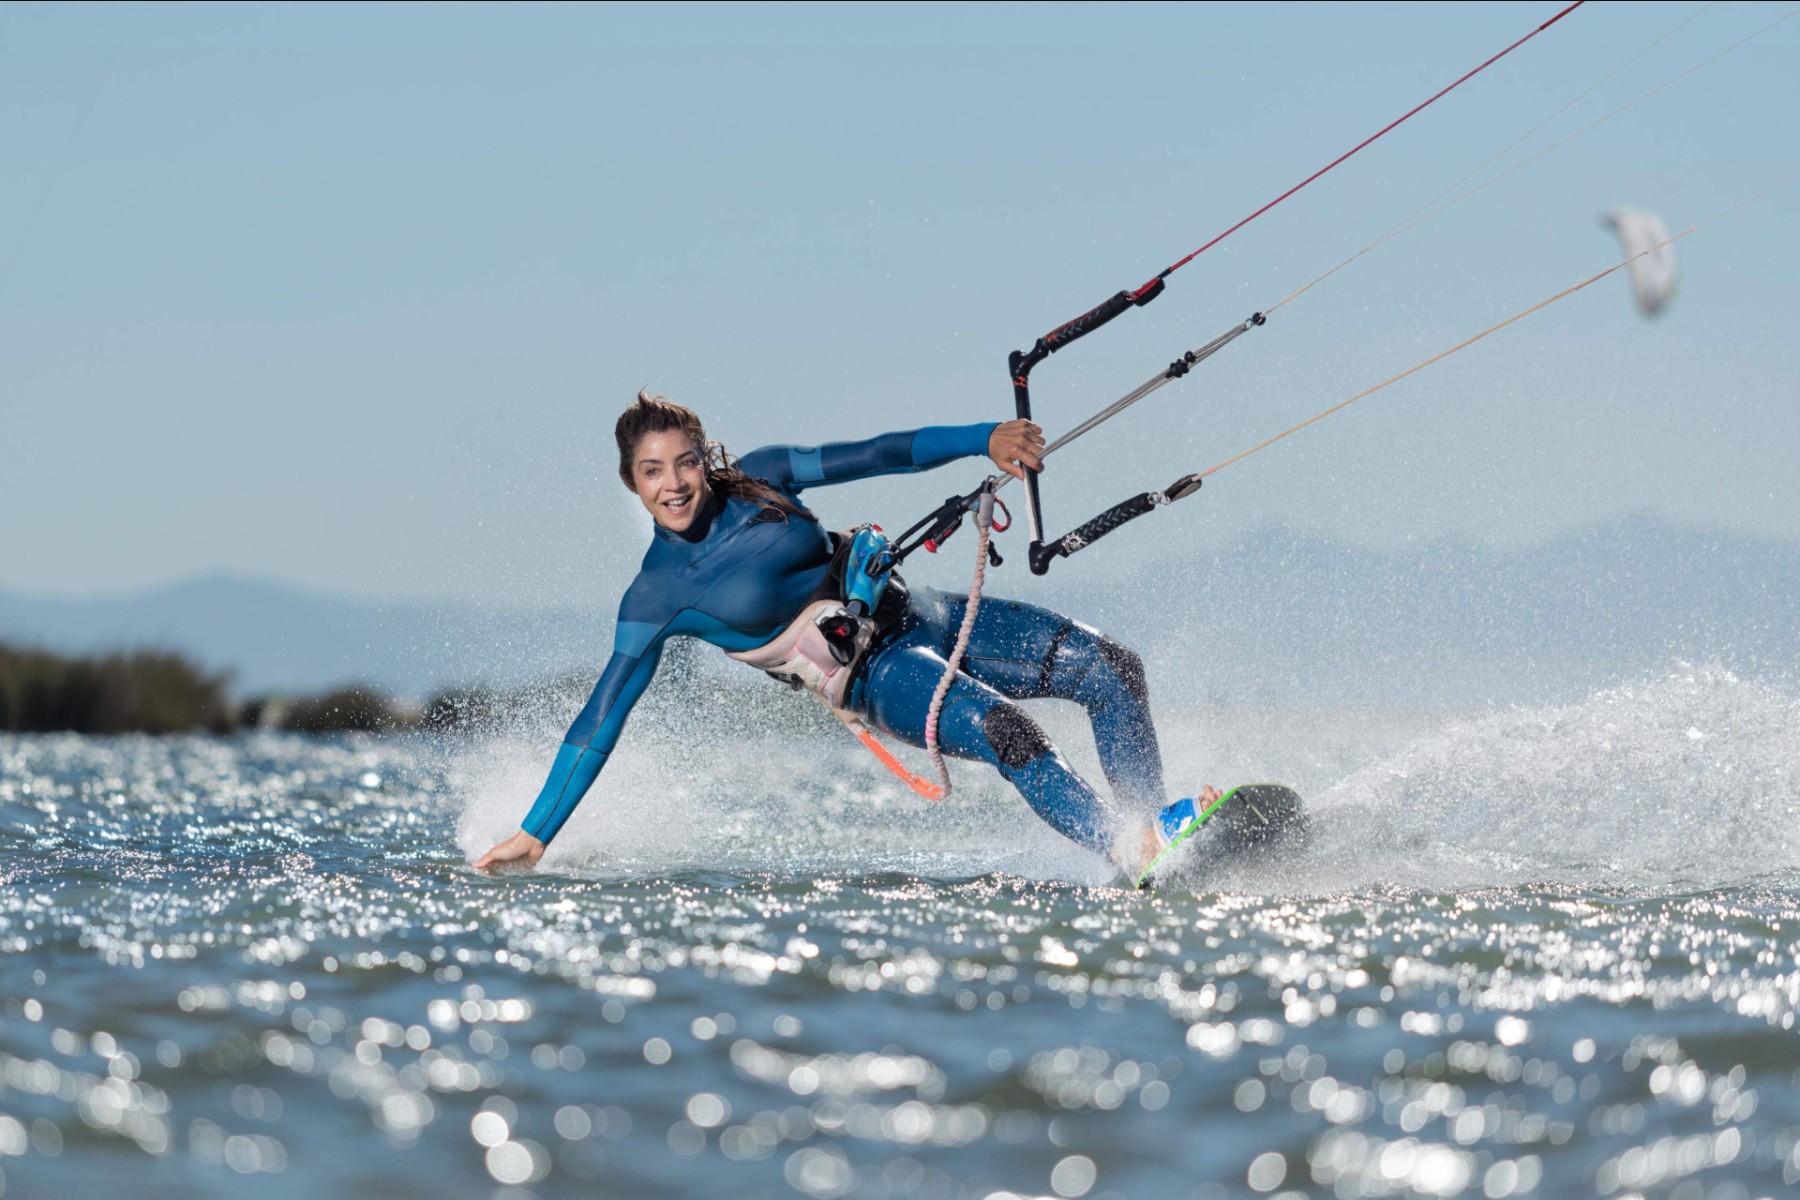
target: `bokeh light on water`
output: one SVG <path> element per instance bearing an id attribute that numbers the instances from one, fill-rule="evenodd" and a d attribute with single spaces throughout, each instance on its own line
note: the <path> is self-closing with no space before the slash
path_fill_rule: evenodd
<path id="1" fill-rule="evenodd" d="M 648 755 L 621 763 L 619 801 L 582 816 L 539 874 L 484 878 L 464 856 L 507 823 L 539 744 L 34 737 L 0 744 L 0 1196 L 99 1194 L 710 1195 L 843 1197 L 1650 1196 L 1703 1200 L 1791 1194 L 1800 1184 L 1800 871 L 1795 870 L 1797 706 L 1785 695 L 1702 672 L 1560 710 L 1468 720 L 1341 715 L 1302 739 L 1251 716 L 1193 716 L 1192 743 L 1272 764 L 1317 800 L 1318 830 L 1307 850 L 1155 895 L 1126 893 L 1038 828 L 1001 789 L 972 786 L 948 807 L 925 811 L 830 742 L 783 761 L 770 747 L 659 778 Z"/>

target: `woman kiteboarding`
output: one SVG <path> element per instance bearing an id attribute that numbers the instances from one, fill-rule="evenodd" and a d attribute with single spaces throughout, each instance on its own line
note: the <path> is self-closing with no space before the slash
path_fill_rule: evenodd
<path id="1" fill-rule="evenodd" d="M 1106 856 L 1140 885 L 1164 877 L 1174 851 L 1217 828 L 1214 850 L 1252 849 L 1306 830 L 1300 797 L 1280 784 L 1251 784 L 1164 804 L 1160 755 L 1139 657 L 1092 628 L 1041 607 L 1003 600 L 980 604 L 985 564 L 999 561 L 987 539 L 1002 477 L 946 502 L 891 545 L 875 526 L 830 535 L 799 499 L 806 488 L 933 467 L 982 454 L 1024 485 L 1030 539 L 1026 561 L 1035 575 L 1147 513 L 1197 492 L 1205 478 L 1674 242 L 1670 237 L 1204 471 L 1124 500 L 1057 538 L 1046 538 L 1037 478 L 1046 457 L 1189 371 L 1341 268 L 1417 223 L 1417 215 L 1282 299 L 1192 350 L 1048 445 L 1031 419 L 1030 372 L 1052 354 L 1159 297 L 1172 274 L 1356 155 L 1583 6 L 1577 0 L 1141 284 L 1119 292 L 1008 357 L 1017 420 L 953 427 L 936 426 L 818 447 L 769 446 L 732 462 L 685 407 L 642 392 L 616 423 L 620 478 L 654 517 L 654 540 L 620 607 L 613 657 L 561 746 L 544 787 L 516 834 L 479 857 L 476 867 L 536 863 L 598 775 L 671 636 L 695 636 L 772 675 L 811 690 L 913 789 L 934 800 L 949 790 L 941 753 L 992 763 L 1048 824 L 1081 846 Z M 1039 698 L 1073 699 L 1088 711 L 1112 799 L 1102 799 L 1014 701 Z M 980 549 L 968 598 L 905 585 L 893 568 L 915 549 L 939 544 L 974 512 Z M 934 786 L 910 774 L 879 745 L 869 724 L 931 752 L 941 782 Z"/>
<path id="2" fill-rule="evenodd" d="M 620 477 L 654 518 L 653 541 L 619 608 L 613 656 L 562 743 L 542 790 L 516 833 L 478 858 L 476 868 L 535 864 L 598 776 L 671 636 L 697 637 L 780 678 L 804 684 L 856 729 L 865 721 L 914 746 L 926 746 L 928 713 L 965 614 L 968 598 L 907 584 L 890 572 L 864 608 L 852 598 L 851 537 L 829 533 L 799 499 L 808 488 L 936 467 L 983 454 L 1015 478 L 1042 469 L 1042 430 L 1029 420 L 924 428 L 816 447 L 769 445 L 734 461 L 706 437 L 700 418 L 684 406 L 641 392 L 615 425 Z M 1195 800 L 1167 801 L 1141 660 L 1130 649 L 1059 613 L 1020 602 L 991 600 L 979 608 L 961 665 L 940 704 L 935 739 L 945 754 L 993 764 L 1051 827 L 1135 877 L 1196 816 Z M 1112 797 L 1106 800 L 1078 774 L 1016 700 L 1070 699 L 1087 709 Z M 1198 798 L 1202 811 L 1218 794 L 1208 787 Z"/>

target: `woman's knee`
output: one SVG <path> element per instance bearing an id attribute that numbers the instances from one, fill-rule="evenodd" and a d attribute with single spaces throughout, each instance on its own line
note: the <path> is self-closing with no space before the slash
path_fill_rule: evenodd
<path id="1" fill-rule="evenodd" d="M 1115 698 L 1117 690 L 1121 689 L 1139 704 L 1148 705 L 1147 675 L 1142 658 L 1131 648 L 1086 626 L 1072 625 L 1058 643 L 1057 654 L 1068 662 L 1066 695 L 1087 704 L 1103 703 Z M 1061 665 L 1054 662 L 1046 664 L 1054 675 L 1062 672 Z"/>
<path id="2" fill-rule="evenodd" d="M 1039 725 L 1018 706 L 1009 701 L 1003 701 L 990 707 L 982 718 L 982 732 L 998 764 L 1016 771 L 1054 749 L 1047 735 Z"/>

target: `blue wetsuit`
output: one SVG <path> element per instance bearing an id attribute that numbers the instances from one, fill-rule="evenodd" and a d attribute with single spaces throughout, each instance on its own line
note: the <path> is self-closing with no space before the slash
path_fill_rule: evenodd
<path id="1" fill-rule="evenodd" d="M 626 717 L 654 674 L 663 644 L 670 636 L 693 636 L 732 652 L 760 647 L 789 625 L 816 595 L 830 570 L 834 549 L 825 528 L 809 515 L 791 516 L 747 499 L 717 495 L 688 530 L 678 533 L 657 525 L 639 573 L 621 600 L 612 657 L 560 748 L 540 795 L 522 824 L 523 831 L 549 843 L 589 789 L 617 742 Z M 963 667 L 940 716 L 939 741 L 946 754 L 993 763 L 1049 824 L 1084 846 L 1105 853 L 1125 813 L 1110 807 L 1070 767 L 1039 727 L 1010 700 L 1047 696 L 1075 700 L 1089 709 L 1105 773 L 1119 802 L 1134 816 L 1145 819 L 1164 803 L 1159 750 L 1150 718 L 1141 663 L 1130 650 L 1048 609 L 989 598 L 982 605 Z M 928 703 L 961 620 L 966 598 L 920 587 L 912 590 L 905 616 L 872 647 L 850 692 L 849 707 L 896 737 L 921 746 Z M 740 469 L 795 500 L 808 487 L 933 468 L 958 458 L 985 455 L 993 423 L 958 427 L 931 427 L 820 447 L 770 446 L 742 456 Z"/>

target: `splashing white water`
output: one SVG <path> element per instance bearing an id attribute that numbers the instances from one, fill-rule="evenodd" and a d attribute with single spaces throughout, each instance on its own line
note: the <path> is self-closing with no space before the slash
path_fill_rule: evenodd
<path id="1" fill-rule="evenodd" d="M 1512 711 L 1452 722 L 1402 751 L 1348 776 L 1315 799 L 1320 835 L 1308 861 L 1317 882 L 1397 881 L 1440 887 L 1542 881 L 1621 885 L 1740 882 L 1800 865 L 1800 701 L 1780 690 L 1744 680 L 1716 666 L 1680 668 L 1658 680 L 1605 690 L 1575 705 Z"/>
<path id="2" fill-rule="evenodd" d="M 1315 817 L 1311 841 L 1271 860 L 1194 872 L 1194 888 L 1317 893 L 1384 881 L 1444 889 L 1538 880 L 1620 886 L 1741 881 L 1800 863 L 1800 699 L 1719 668 L 1681 666 L 1659 679 L 1602 691 L 1576 704 L 1451 719 L 1443 714 L 1216 710 L 1170 715 L 1161 721 L 1171 789 L 1272 778 L 1299 787 Z M 1089 884 L 1112 879 L 1108 865 L 1061 840 L 995 774 L 976 764 L 957 764 L 958 792 L 944 805 L 928 805 L 898 785 L 806 702 L 770 692 L 780 723 L 753 731 L 683 703 L 678 688 L 659 688 L 638 713 L 600 782 L 545 859 L 549 869 L 613 876 L 695 869 L 816 873 L 888 871 L 956 878 L 996 871 Z M 570 707 L 565 699 L 523 713 L 503 732 L 467 749 L 458 772 L 465 800 L 458 839 L 471 856 L 511 832 L 528 808 L 561 733 L 547 715 Z M 1099 780 L 1084 722 L 1054 708 L 1039 714 L 1085 774 Z"/>

